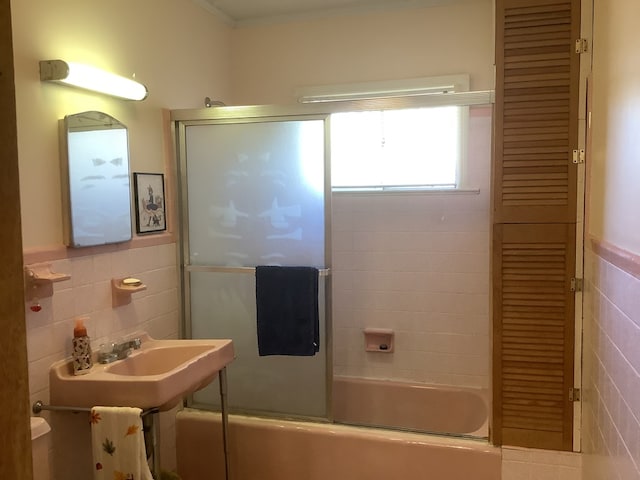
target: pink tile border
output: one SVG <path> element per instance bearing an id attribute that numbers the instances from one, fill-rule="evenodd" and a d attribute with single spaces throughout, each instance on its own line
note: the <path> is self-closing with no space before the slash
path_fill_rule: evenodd
<path id="1" fill-rule="evenodd" d="M 593 236 L 590 236 L 590 240 L 592 249 L 596 254 L 605 260 L 636 278 L 640 279 L 640 255 L 635 254 L 610 243 L 597 238 Z"/>

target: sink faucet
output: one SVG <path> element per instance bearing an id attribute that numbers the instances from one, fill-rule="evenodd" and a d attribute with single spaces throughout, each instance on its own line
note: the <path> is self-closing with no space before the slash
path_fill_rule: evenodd
<path id="1" fill-rule="evenodd" d="M 118 360 L 123 359 L 129 356 L 133 350 L 138 350 L 141 346 L 141 339 L 137 337 L 121 343 L 113 343 L 101 346 L 101 348 L 98 359 L 100 363 L 106 364 Z"/>

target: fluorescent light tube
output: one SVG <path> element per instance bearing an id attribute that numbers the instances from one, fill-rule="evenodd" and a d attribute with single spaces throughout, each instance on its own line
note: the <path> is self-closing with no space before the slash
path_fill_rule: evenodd
<path id="1" fill-rule="evenodd" d="M 40 61 L 40 81 L 53 81 L 121 98 L 133 100 L 144 100 L 148 94 L 147 87 L 138 82 L 97 68 L 92 66 L 59 60 Z"/>

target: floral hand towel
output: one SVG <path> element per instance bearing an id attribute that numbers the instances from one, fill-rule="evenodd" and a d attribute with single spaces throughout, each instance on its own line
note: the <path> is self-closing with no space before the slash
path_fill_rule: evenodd
<path id="1" fill-rule="evenodd" d="M 146 458 L 141 415 L 142 411 L 138 408 L 122 407 L 92 407 L 90 419 L 95 480 L 153 480 Z"/>

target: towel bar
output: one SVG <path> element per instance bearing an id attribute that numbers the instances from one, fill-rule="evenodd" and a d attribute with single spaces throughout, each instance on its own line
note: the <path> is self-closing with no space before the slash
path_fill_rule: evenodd
<path id="1" fill-rule="evenodd" d="M 147 425 L 151 434 L 151 445 L 149 446 L 153 463 L 152 468 L 152 476 L 157 479 L 160 471 L 160 465 L 158 444 L 159 430 L 158 426 L 153 417 L 144 418 L 149 414 L 155 414 L 160 412 L 156 406 L 142 411 L 140 415 L 143 419 L 143 423 L 146 433 Z M 42 410 L 78 413 L 89 413 L 92 409 L 88 407 L 58 406 L 44 404 L 42 401 L 38 400 L 32 406 L 32 413 L 39 414 Z M 149 421 L 150 423 L 145 424 L 144 421 Z M 147 454 L 150 452 L 147 449 Z"/>
<path id="2" fill-rule="evenodd" d="M 58 406 L 44 404 L 42 401 L 38 400 L 32 406 L 32 412 L 35 414 L 39 414 L 43 410 L 52 411 L 56 411 L 81 412 L 91 412 L 91 408 L 89 407 Z M 141 412 L 141 416 L 143 417 L 149 414 L 158 413 L 160 409 L 153 407 L 155 408 L 146 409 Z"/>
<path id="3" fill-rule="evenodd" d="M 234 273 L 255 274 L 255 267 L 243 267 L 221 266 L 192 265 L 191 265 L 185 265 L 185 270 L 192 272 L 199 272 L 222 273 Z M 330 276 L 330 268 L 322 268 L 318 270 L 320 277 L 326 277 Z"/>

